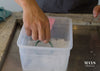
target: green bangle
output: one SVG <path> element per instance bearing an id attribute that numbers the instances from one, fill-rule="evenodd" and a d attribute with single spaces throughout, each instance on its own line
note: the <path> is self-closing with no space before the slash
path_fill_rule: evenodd
<path id="1" fill-rule="evenodd" d="M 35 45 L 36 47 L 38 44 L 39 43 L 42 41 L 38 40 Z M 53 47 L 53 43 L 52 45 L 51 41 L 49 41 L 50 46 Z"/>

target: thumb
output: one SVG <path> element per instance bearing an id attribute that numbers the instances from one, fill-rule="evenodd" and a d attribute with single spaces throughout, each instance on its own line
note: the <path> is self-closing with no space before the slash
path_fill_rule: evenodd
<path id="1" fill-rule="evenodd" d="M 93 16 L 96 18 L 99 14 L 100 10 L 100 6 L 96 6 L 93 10 Z"/>

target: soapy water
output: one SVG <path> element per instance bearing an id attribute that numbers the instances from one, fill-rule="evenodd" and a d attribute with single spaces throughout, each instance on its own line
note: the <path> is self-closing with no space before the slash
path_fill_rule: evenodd
<path id="1" fill-rule="evenodd" d="M 66 48 L 66 47 L 69 43 L 70 42 L 63 40 L 65 39 L 51 39 L 50 41 L 52 44 L 54 49 L 55 48 Z M 41 41 L 41 42 L 38 43 L 36 47 L 51 47 L 51 46 L 48 42 L 47 44 Z M 32 41 L 28 41 L 27 45 L 28 43 L 28 45 L 35 46 L 35 43 L 36 45 L 37 41 L 30 40 Z"/>

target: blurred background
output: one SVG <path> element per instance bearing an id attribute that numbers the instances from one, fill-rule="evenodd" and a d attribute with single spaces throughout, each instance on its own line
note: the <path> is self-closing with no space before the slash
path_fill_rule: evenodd
<path id="1" fill-rule="evenodd" d="M 16 11 L 19 12 L 17 11 L 22 11 L 22 8 L 18 5 L 17 4 L 15 1 L 16 0 L 0 0 L 0 7 L 4 7 L 6 9 L 14 12 Z"/>
<path id="2" fill-rule="evenodd" d="M 22 8 L 16 4 L 14 0 L 0 0 L 0 8 L 2 5 L 5 9 L 15 12 L 13 11 L 17 11 L 18 13 L 18 11 L 22 11 Z M 99 0 L 98 5 L 100 5 L 100 0 Z"/>

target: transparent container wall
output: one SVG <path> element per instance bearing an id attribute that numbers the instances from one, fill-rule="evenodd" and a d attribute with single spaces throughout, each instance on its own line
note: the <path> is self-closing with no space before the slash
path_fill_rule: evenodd
<path id="1" fill-rule="evenodd" d="M 66 71 L 68 64 L 69 57 L 70 53 L 70 50 L 69 50 L 65 52 L 67 52 L 67 54 L 59 55 L 50 54 L 46 55 L 38 55 L 40 54 L 32 55 L 33 54 L 29 55 L 25 55 L 24 52 L 22 55 L 22 51 L 20 55 L 21 57 L 20 56 L 22 65 L 24 71 Z"/>
<path id="2" fill-rule="evenodd" d="M 63 18 L 59 17 L 54 19 L 56 20 L 55 21 L 51 31 L 51 40 L 50 40 L 54 47 L 57 48 L 65 48 L 70 46 L 71 45 L 73 44 L 70 44 L 72 40 L 70 39 L 71 37 L 71 32 L 73 31 L 70 32 L 71 29 L 72 31 L 71 22 L 71 20 L 67 18 Z M 21 32 L 22 32 L 21 35 L 23 36 L 20 41 L 19 44 L 26 46 L 34 46 L 35 45 L 37 41 L 32 40 L 32 38 L 27 36 L 25 32 L 24 25 L 23 28 Z M 51 47 L 49 43 L 47 44 L 43 44 L 45 43 L 41 42 L 36 46 L 41 47 Z"/>
<path id="3" fill-rule="evenodd" d="M 21 62 L 23 70 L 24 71 L 66 71 L 68 64 L 69 57 L 70 55 L 70 51 L 72 47 L 72 23 L 70 19 L 61 17 L 52 17 L 55 18 L 55 21 L 51 31 L 51 40 L 50 40 L 54 47 L 55 48 L 50 48 L 52 47 L 48 44 L 50 43 L 46 44 L 42 43 L 44 42 L 39 43 L 37 46 L 34 46 L 36 42 L 37 41 L 33 41 L 32 38 L 27 36 L 25 32 L 24 26 L 23 26 L 18 39 L 17 44 L 19 46 L 19 50 L 20 54 Z"/>

